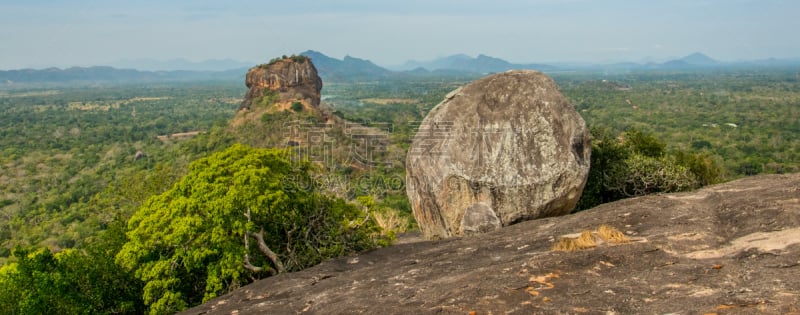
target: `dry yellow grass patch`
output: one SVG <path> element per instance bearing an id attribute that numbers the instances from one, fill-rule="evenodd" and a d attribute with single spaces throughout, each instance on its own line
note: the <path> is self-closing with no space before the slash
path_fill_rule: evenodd
<path id="1" fill-rule="evenodd" d="M 558 243 L 555 244 L 552 249 L 554 251 L 573 251 L 586 249 L 596 247 L 597 244 L 591 231 L 584 230 L 578 238 L 561 238 Z"/>
<path id="2" fill-rule="evenodd" d="M 604 224 L 597 229 L 597 233 L 600 238 L 607 242 L 612 243 L 626 243 L 632 241 L 628 237 L 624 235 L 624 233 L 613 227 Z"/>
<path id="3" fill-rule="evenodd" d="M 375 222 L 383 229 L 383 233 L 385 234 L 391 231 L 397 233 L 402 233 L 407 231 L 409 224 L 409 219 L 400 215 L 399 212 L 393 209 L 387 209 L 382 212 L 375 212 L 374 215 Z"/>
<path id="4" fill-rule="evenodd" d="M 604 241 L 610 243 L 626 243 L 631 241 L 624 233 L 613 227 L 603 224 L 594 232 L 587 230 L 582 231 L 578 238 L 563 237 L 552 248 L 553 251 L 574 251 L 587 249 L 596 247 L 597 243 L 595 235 Z"/>

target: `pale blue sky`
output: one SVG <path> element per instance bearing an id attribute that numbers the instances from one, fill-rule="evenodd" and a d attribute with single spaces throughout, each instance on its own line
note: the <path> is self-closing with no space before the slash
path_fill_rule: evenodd
<path id="1" fill-rule="evenodd" d="M 338 58 L 348 55 L 369 59 L 386 66 L 399 64 L 409 59 L 426 60 L 457 53 L 490 55 L 516 62 L 585 62 L 640 61 L 648 57 L 664 59 L 701 51 L 717 59 L 727 61 L 750 59 L 800 57 L 800 0 L 675 0 L 671 1 L 641 0 L 502 0 L 488 1 L 466 0 L 354 0 L 332 1 L 291 0 L 277 1 L 233 0 L 226 1 L 178 0 L 101 1 L 97 0 L 0 0 L 0 69 L 55 66 L 63 67 L 110 64 L 123 59 L 153 58 L 162 60 L 184 58 L 194 61 L 229 58 L 249 62 L 262 62 L 277 56 L 313 49 Z"/>

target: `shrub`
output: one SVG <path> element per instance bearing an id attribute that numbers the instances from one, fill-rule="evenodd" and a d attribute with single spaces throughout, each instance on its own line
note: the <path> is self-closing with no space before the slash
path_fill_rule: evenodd
<path id="1" fill-rule="evenodd" d="M 667 152 L 665 144 L 653 136 L 631 128 L 617 137 L 608 128 L 592 128 L 592 148 L 590 172 L 583 193 L 576 208 L 578 210 L 585 210 L 600 204 L 635 196 L 656 193 L 665 193 L 683 191 L 718 182 L 721 177 L 721 166 L 706 153 L 695 154 L 681 151 Z"/>
<path id="2" fill-rule="evenodd" d="M 293 102 L 291 106 L 291 109 L 296 112 L 302 112 L 304 107 L 302 103 L 298 102 Z"/>
<path id="3" fill-rule="evenodd" d="M 698 187 L 695 176 L 686 167 L 679 165 L 671 158 L 656 158 L 639 154 L 634 154 L 612 169 L 609 180 L 606 183 L 606 188 L 620 195 L 627 197 L 638 196 L 655 193 L 663 193 L 683 191 Z"/>
<path id="4" fill-rule="evenodd" d="M 271 90 L 264 90 L 260 98 L 259 97 L 255 103 L 255 104 L 261 107 L 268 107 L 272 105 L 280 99 L 280 95 L 276 92 Z"/>

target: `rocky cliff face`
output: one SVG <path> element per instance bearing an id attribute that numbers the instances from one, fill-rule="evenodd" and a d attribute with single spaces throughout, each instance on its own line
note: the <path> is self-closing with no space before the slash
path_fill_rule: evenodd
<path id="1" fill-rule="evenodd" d="M 537 71 L 510 71 L 478 80 L 452 93 L 429 113 L 421 125 L 408 152 L 407 164 L 407 194 L 421 231 L 429 240 L 489 231 L 525 220 L 568 214 L 577 203 L 588 175 L 590 159 L 590 135 L 583 120 L 560 92 L 552 79 Z"/>
<path id="2" fill-rule="evenodd" d="M 245 84 L 249 89 L 242 102 L 240 109 L 230 123 L 230 131 L 237 142 L 256 147 L 277 147 L 290 148 L 295 152 L 294 158 L 307 159 L 326 169 L 346 166 L 355 169 L 362 169 L 381 165 L 386 161 L 403 161 L 402 149 L 389 142 L 389 135 L 384 130 L 361 124 L 347 121 L 333 114 L 320 97 L 322 82 L 310 57 L 304 56 L 293 56 L 273 60 L 269 63 L 253 67 L 247 72 Z M 328 192 L 342 198 L 351 192 L 345 179 L 339 182 L 324 185 Z"/>
<path id="3" fill-rule="evenodd" d="M 281 102 L 300 102 L 315 109 L 320 103 L 320 92 L 322 88 L 322 82 L 315 67 L 309 58 L 302 56 L 292 56 L 294 57 L 274 60 L 270 63 L 254 67 L 248 70 L 246 77 L 246 85 L 249 89 L 239 109 L 251 109 L 253 104 L 257 102 L 269 92 L 276 93 Z"/>
<path id="4" fill-rule="evenodd" d="M 296 273 L 284 274 L 258 281 L 188 311 L 183 314 L 467 314 L 474 312 L 478 314 L 796 314 L 800 308 L 800 174 L 753 177 L 704 188 L 694 192 L 648 196 L 619 201 L 571 215 L 528 221 L 479 236 L 400 244 L 356 256 L 336 259 Z M 603 242 L 599 237 L 595 246 L 571 252 L 551 250 L 560 238 L 577 236 L 583 231 L 599 232 L 600 225 L 609 225 L 623 231 L 629 242 Z"/>

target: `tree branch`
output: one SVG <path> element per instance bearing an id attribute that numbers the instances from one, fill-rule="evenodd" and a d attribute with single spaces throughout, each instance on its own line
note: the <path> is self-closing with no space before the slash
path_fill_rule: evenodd
<path id="1" fill-rule="evenodd" d="M 244 258 L 243 264 L 244 268 L 254 273 L 258 273 L 262 271 L 263 271 L 264 268 L 252 265 L 249 259 L 249 255 L 246 254 Z M 271 269 L 272 268 L 267 268 L 267 270 L 271 275 L 275 275 L 275 270 Z"/>
<path id="2" fill-rule="evenodd" d="M 273 252 L 266 244 L 263 237 L 263 228 L 260 232 L 256 233 L 250 233 L 257 241 L 259 249 L 263 254 L 273 262 L 278 273 L 283 273 L 285 270 L 283 265 L 279 259 L 276 253 Z"/>
<path id="3" fill-rule="evenodd" d="M 264 270 L 264 267 L 258 267 L 251 264 L 249 253 L 249 236 L 252 235 L 257 239 L 260 251 L 266 255 L 276 266 L 277 271 L 280 273 L 284 271 L 284 267 L 278 259 L 277 255 L 268 248 L 263 238 L 263 229 L 258 233 L 251 233 L 248 231 L 244 232 L 245 253 L 243 261 L 243 267 L 248 270 L 254 273 L 258 273 Z M 246 213 L 244 215 L 247 219 L 249 224 L 251 220 L 251 210 L 248 206 Z M 266 266 L 267 271 L 269 271 L 271 275 L 275 275 L 275 270 Z"/>

